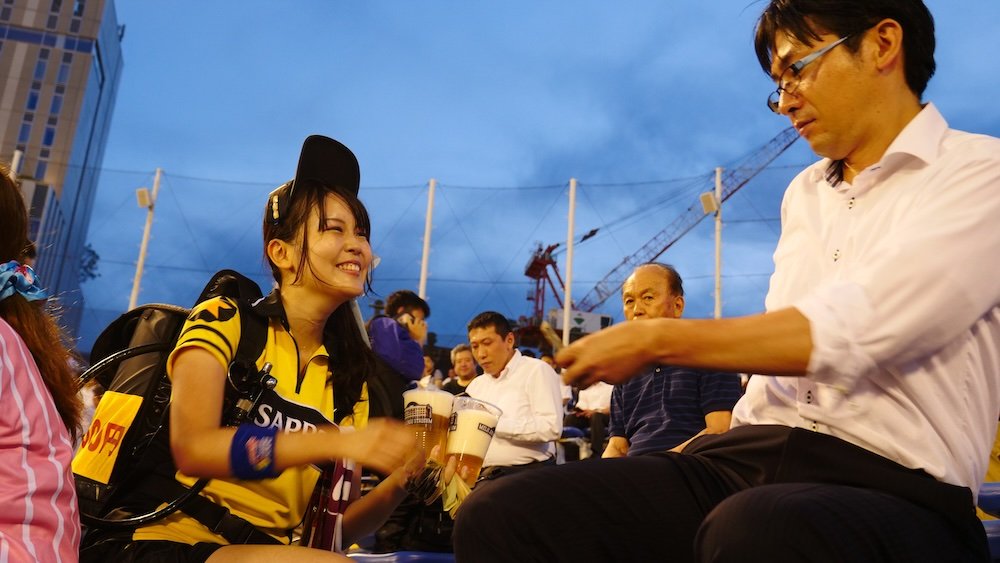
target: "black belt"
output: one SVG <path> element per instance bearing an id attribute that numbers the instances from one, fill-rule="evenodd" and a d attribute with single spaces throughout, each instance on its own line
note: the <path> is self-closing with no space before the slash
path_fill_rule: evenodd
<path id="1" fill-rule="evenodd" d="M 485 467 L 476 482 L 490 480 L 527 470 L 549 466 L 556 466 L 556 461 L 554 457 L 550 457 L 545 460 L 534 461 L 526 464 L 502 466 L 493 466 Z"/>

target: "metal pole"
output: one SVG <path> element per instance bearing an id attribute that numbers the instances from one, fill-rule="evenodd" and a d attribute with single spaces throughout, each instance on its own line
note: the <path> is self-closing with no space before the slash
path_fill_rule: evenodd
<path id="1" fill-rule="evenodd" d="M 133 285 L 130 298 L 128 310 L 134 309 L 137 304 L 143 270 L 148 247 L 155 206 L 161 181 L 162 169 L 157 167 L 155 174 L 152 197 L 147 208 L 147 215 Z"/>
<path id="2" fill-rule="evenodd" d="M 421 298 L 426 299 L 426 288 L 428 273 L 428 267 L 430 248 L 432 221 L 436 180 L 432 178 L 429 182 L 429 191 L 424 233 L 423 248 L 418 294 Z"/>
<path id="3" fill-rule="evenodd" d="M 576 178 L 571 178 L 570 183 L 567 240 L 566 275 L 564 289 L 563 312 L 563 345 L 568 345 L 570 342 L 570 322 L 572 306 L 572 290 L 573 268 L 574 245 L 573 240 L 574 236 L 575 210 L 575 205 L 577 182 Z"/>
<path id="4" fill-rule="evenodd" d="M 716 319 L 721 318 L 722 314 L 721 283 L 721 244 L 722 222 L 721 218 L 722 202 L 722 167 L 716 167 L 715 196 L 717 207 L 715 214 L 715 305 L 714 316 Z"/>
<path id="5" fill-rule="evenodd" d="M 20 150 L 16 149 L 13 153 L 11 164 L 11 173 L 12 177 L 16 179 L 18 177 L 23 160 L 24 153 Z"/>
<path id="6" fill-rule="evenodd" d="M 369 338 L 362 313 L 356 298 L 350 301 L 350 307 L 354 318 L 365 344 L 371 347 L 371 342 Z"/>

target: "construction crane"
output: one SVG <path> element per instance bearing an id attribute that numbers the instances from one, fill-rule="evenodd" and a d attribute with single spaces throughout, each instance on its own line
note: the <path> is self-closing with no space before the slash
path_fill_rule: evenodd
<path id="1" fill-rule="evenodd" d="M 524 274 L 535 282 L 535 286 L 529 293 L 527 299 L 533 302 L 532 323 L 537 324 L 541 321 L 545 313 L 544 307 L 546 287 L 550 288 L 559 308 L 563 307 L 562 296 L 564 292 L 564 282 L 559 272 L 555 257 L 560 251 L 561 242 L 543 247 L 539 242 L 524 270 Z M 594 228 L 577 239 L 575 243 L 581 243 L 598 234 L 599 228 Z M 558 288 L 553 281 L 553 275 L 558 283 Z"/>
<path id="2" fill-rule="evenodd" d="M 592 288 L 577 304 L 577 310 L 591 312 L 613 295 L 617 295 L 626 276 L 638 265 L 652 261 L 661 255 L 683 236 L 697 225 L 707 215 L 697 200 L 693 205 L 633 254 L 627 257 Z M 788 148 L 799 136 L 793 127 L 789 127 L 780 133 L 766 144 L 723 172 L 721 203 L 728 199 Z"/>
<path id="3" fill-rule="evenodd" d="M 561 296 L 564 290 L 564 283 L 559 273 L 553 253 L 560 245 L 560 243 L 552 244 L 544 247 L 539 243 L 525 268 L 525 275 L 535 281 L 535 286 L 528 296 L 528 300 L 533 302 L 533 310 L 531 320 L 532 324 L 538 324 L 544 316 L 544 303 L 546 287 L 550 288 L 560 308 L 563 306 Z M 550 267 L 559 284 L 557 289 L 550 274 Z"/>

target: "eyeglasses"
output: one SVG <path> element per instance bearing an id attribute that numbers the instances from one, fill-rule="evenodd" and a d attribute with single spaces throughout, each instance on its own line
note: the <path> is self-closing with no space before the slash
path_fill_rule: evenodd
<path id="1" fill-rule="evenodd" d="M 767 102 L 768 108 L 775 113 L 779 113 L 780 100 L 782 93 L 791 95 L 795 93 L 801 81 L 801 73 L 802 69 L 854 35 L 852 34 L 840 38 L 836 41 L 814 52 L 809 54 L 788 66 L 779 77 L 778 86 L 769 96 Z M 786 76 L 790 72 L 792 76 Z"/>

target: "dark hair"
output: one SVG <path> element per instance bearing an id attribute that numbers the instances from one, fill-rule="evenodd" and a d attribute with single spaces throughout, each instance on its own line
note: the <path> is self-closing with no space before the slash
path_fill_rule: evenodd
<path id="1" fill-rule="evenodd" d="M 683 297 L 684 296 L 683 283 L 682 278 L 675 268 L 671 265 L 659 262 L 648 262 L 642 265 L 645 266 L 654 266 L 664 271 L 666 275 L 668 283 L 668 287 L 672 294 Z"/>
<path id="2" fill-rule="evenodd" d="M 340 305 L 327 320 L 323 332 L 329 358 L 330 373 L 333 379 L 336 422 L 353 413 L 354 404 L 361 399 L 362 386 L 374 373 L 376 360 L 363 335 L 349 301 Z M 368 236 L 370 232 L 370 221 L 366 208 L 352 191 L 338 186 L 323 186 L 299 183 L 284 218 L 277 226 L 271 221 L 269 205 L 265 206 L 263 225 L 263 236 L 265 248 L 265 257 L 274 278 L 280 284 L 280 270 L 267 256 L 266 250 L 267 242 L 274 239 L 291 243 L 301 233 L 301 255 L 296 277 L 292 283 L 298 282 L 305 267 L 313 270 L 308 254 L 310 236 L 307 227 L 307 220 L 312 209 L 318 209 L 320 216 L 319 226 L 322 230 L 326 224 L 325 195 L 332 193 L 341 199 L 352 213 L 359 231 Z M 367 289 L 371 290 L 371 271 L 366 281 Z M 278 189 L 287 191 L 290 187 L 290 182 Z M 317 280 L 323 284 L 323 279 L 317 276 Z"/>
<path id="3" fill-rule="evenodd" d="M 0 315 L 19 335 L 30 352 L 60 416 L 74 441 L 78 435 L 82 406 L 78 395 L 77 378 L 71 366 L 69 340 L 59 325 L 52 309 L 53 305 L 44 300 L 30 301 L 15 293 L 0 302 Z M 28 249 L 33 246 L 27 235 L 28 218 L 24 200 L 16 183 L 12 178 L 7 167 L 0 164 L 0 263 L 23 259 Z"/>
<path id="4" fill-rule="evenodd" d="M 843 45 L 853 53 L 858 51 L 861 41 L 861 33 L 887 18 L 895 20 L 903 28 L 904 75 L 909 88 L 920 99 L 936 69 L 934 57 L 935 39 L 933 17 L 921 0 L 771 0 L 757 22 L 754 41 L 756 55 L 764 72 L 770 75 L 776 35 L 780 32 L 787 32 L 804 45 L 811 46 L 820 39 L 820 31 L 827 32 L 843 37 L 851 36 Z M 827 180 L 835 185 L 843 180 L 845 163 L 840 159 L 831 163 L 826 175 Z"/>
<path id="5" fill-rule="evenodd" d="M 860 33 L 872 27 L 880 21 L 887 18 L 897 21 L 903 29 L 904 72 L 908 87 L 920 98 L 936 68 L 934 57 L 935 41 L 933 16 L 921 0 L 772 0 L 759 18 L 755 31 L 755 48 L 758 60 L 765 73 L 770 74 L 776 34 L 781 31 L 788 32 L 807 47 L 820 39 L 820 30 L 840 36 L 856 35 L 843 44 L 852 52 L 856 52 L 860 44 Z"/>
<path id="6" fill-rule="evenodd" d="M 396 317 L 401 314 L 410 312 L 416 309 L 422 310 L 426 319 L 430 316 L 430 308 L 425 300 L 412 291 L 403 289 L 405 290 L 398 290 L 389 295 L 386 301 L 385 310 L 386 315 L 392 317 Z"/>
<path id="7" fill-rule="evenodd" d="M 492 311 L 487 311 L 479 314 L 470 321 L 467 326 L 467 331 L 471 331 L 474 329 L 484 329 L 488 327 L 493 327 L 497 334 L 504 338 L 512 332 L 512 328 L 507 318 L 498 312 Z"/>
<path id="8" fill-rule="evenodd" d="M 33 260 L 37 258 L 37 248 L 34 242 L 29 241 L 28 244 L 23 253 L 23 258 L 26 259 Z"/>

